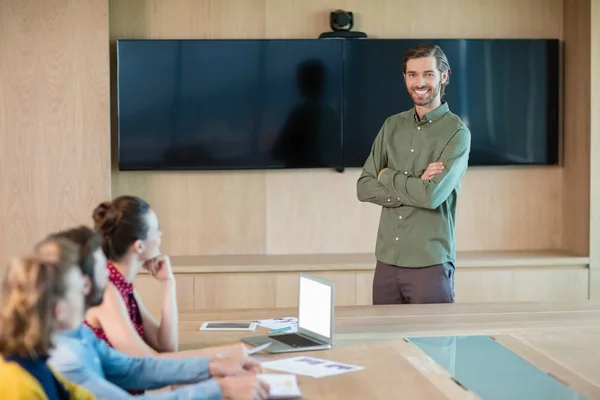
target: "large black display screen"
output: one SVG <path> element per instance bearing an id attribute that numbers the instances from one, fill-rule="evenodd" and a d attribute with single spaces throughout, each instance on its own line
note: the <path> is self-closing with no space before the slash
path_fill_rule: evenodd
<path id="1" fill-rule="evenodd" d="M 559 126 L 559 73 L 558 40 L 520 40 L 516 39 L 494 40 L 384 40 L 359 40 L 347 41 L 345 47 L 344 78 L 344 138 L 346 167 L 358 167 L 363 165 L 376 135 L 387 117 L 411 108 L 414 104 L 407 91 L 402 74 L 403 53 L 416 44 L 424 42 L 440 45 L 447 57 L 451 68 L 450 82 L 445 91 L 444 99 L 453 113 L 457 114 L 470 129 L 472 137 L 470 165 L 556 164 L 558 160 Z"/>
<path id="2" fill-rule="evenodd" d="M 143 41 L 118 41 L 119 165 L 121 169 L 213 169 L 342 167 L 341 125 L 342 49 L 338 42 L 307 40 L 141 40 Z"/>
<path id="3" fill-rule="evenodd" d="M 328 168 L 361 167 L 384 120 L 391 115 L 410 109 L 413 105 L 405 87 L 402 71 L 402 54 L 413 45 L 422 42 L 439 44 L 448 57 L 453 72 L 444 98 L 451 110 L 467 124 L 472 134 L 470 165 L 556 164 L 559 159 L 559 40 L 493 39 L 444 40 L 370 39 L 343 40 L 333 39 L 265 40 L 119 40 L 117 44 L 118 146 L 119 168 L 123 170 L 167 170 L 309 168 Z"/>

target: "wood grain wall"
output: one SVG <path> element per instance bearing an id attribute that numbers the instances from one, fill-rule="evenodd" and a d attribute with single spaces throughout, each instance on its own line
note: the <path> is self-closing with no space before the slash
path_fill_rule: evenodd
<path id="1" fill-rule="evenodd" d="M 109 36 L 113 45 L 116 38 L 288 38 L 313 37 L 328 29 L 327 15 L 334 7 L 354 10 L 358 28 L 373 37 L 524 38 L 563 38 L 565 43 L 565 117 L 564 168 L 471 168 L 465 180 L 459 207 L 457 234 L 459 250 L 526 250 L 562 248 L 584 256 L 591 252 L 590 296 L 600 296 L 599 249 L 592 244 L 599 240 L 597 165 L 600 132 L 598 86 L 600 35 L 600 0 L 432 0 L 417 2 L 402 0 L 339 1 L 245 0 L 0 0 L 0 260 L 25 250 L 50 231 L 88 221 L 91 208 L 112 194 L 133 193 L 147 198 L 160 213 L 168 252 L 175 255 L 334 253 L 372 252 L 379 208 L 356 202 L 354 189 L 359 170 L 339 174 L 327 171 L 281 171 L 185 173 L 121 173 L 110 167 L 109 68 L 115 69 L 114 56 L 109 63 Z M 557 292 L 586 297 L 587 267 L 570 265 L 557 269 L 543 268 L 488 270 L 481 268 L 463 274 L 457 289 L 463 301 L 553 299 Z M 180 276 L 183 309 L 238 305 L 215 303 L 217 296 L 209 297 L 204 277 Z M 347 289 L 341 304 L 368 303 L 371 272 L 358 271 L 355 275 L 342 271 L 337 278 Z M 226 288 L 246 287 L 245 278 L 263 281 L 288 297 L 282 304 L 292 301 L 278 275 L 230 275 Z M 142 285 L 150 299 L 155 295 L 150 283 Z M 537 281 L 536 291 L 522 283 Z M 282 303 L 276 295 L 267 302 Z M 225 276 L 213 276 L 216 283 Z"/>
<path id="2" fill-rule="evenodd" d="M 590 15 L 591 23 L 591 31 L 589 49 L 591 54 L 590 58 L 591 70 L 589 74 L 591 80 L 590 84 L 591 92 L 590 106 L 591 108 L 590 115 L 590 135 L 591 139 L 590 148 L 591 159 L 590 166 L 590 181 L 591 185 L 590 196 L 591 211 L 590 220 L 590 298 L 596 299 L 600 299 L 600 171 L 600 131 L 600 0 L 591 0 L 591 11 Z"/>
<path id="3" fill-rule="evenodd" d="M 579 255 L 589 255 L 590 249 L 590 149 L 590 113 L 591 87 L 589 79 L 591 63 L 590 50 L 591 31 L 590 0 L 565 0 L 564 5 L 564 138 L 563 202 L 562 218 L 563 224 L 563 248 Z"/>
<path id="4" fill-rule="evenodd" d="M 2 268 L 8 258 L 28 249 L 38 240 L 51 231 L 88 221 L 92 206 L 110 195 L 109 76 L 108 3 L 104 0 L 1 0 L 0 5 L 0 257 Z"/>
<path id="5" fill-rule="evenodd" d="M 113 169 L 113 195 L 132 193 L 145 197 L 159 213 L 164 234 L 165 251 L 175 255 L 336 253 L 373 252 L 380 208 L 356 201 L 355 183 L 360 171 L 351 170 L 341 174 L 329 171 L 198 172 L 190 173 L 120 172 Z M 130 0 L 126 1 L 112 0 L 110 4 L 110 41 L 122 38 L 313 38 L 328 30 L 328 15 L 331 10 L 341 8 L 352 10 L 357 18 L 355 29 L 367 32 L 371 37 L 392 38 L 563 38 L 563 2 L 559 0 L 433 0 L 416 2 L 404 0 L 337 1 L 329 0 L 294 1 L 290 0 Z M 573 156 L 573 149 L 586 142 L 577 135 L 586 134 L 581 112 L 568 119 L 569 141 L 568 168 L 538 167 L 471 168 L 465 179 L 458 206 L 457 243 L 459 250 L 526 250 L 566 248 L 586 254 L 587 230 L 584 208 L 575 219 L 566 216 L 567 206 L 563 208 L 565 192 L 570 200 L 585 195 L 585 175 L 573 180 L 565 175 L 585 166 L 586 161 Z M 563 233 L 563 227 L 569 227 L 568 235 Z M 571 90 L 571 99 L 578 94 Z M 116 128 L 113 114 L 113 135 Z M 577 204 L 586 206 L 584 199 Z M 113 54 L 113 70 L 116 62 Z"/>

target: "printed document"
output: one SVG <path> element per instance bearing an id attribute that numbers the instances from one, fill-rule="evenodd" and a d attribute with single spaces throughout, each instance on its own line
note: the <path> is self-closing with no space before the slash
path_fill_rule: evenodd
<path id="1" fill-rule="evenodd" d="M 277 370 L 294 374 L 312 376 L 310 377 L 319 378 L 356 371 L 363 370 L 364 367 L 336 362 L 328 360 L 310 357 L 301 357 L 296 357 L 264 362 L 261 364 L 264 369 Z"/>

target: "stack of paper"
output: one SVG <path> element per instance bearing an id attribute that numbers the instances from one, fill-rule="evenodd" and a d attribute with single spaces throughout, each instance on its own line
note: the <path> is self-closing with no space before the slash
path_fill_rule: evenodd
<path id="1" fill-rule="evenodd" d="M 277 370 L 299 375 L 305 375 L 318 378 L 346 373 L 365 369 L 364 367 L 335 362 L 328 360 L 321 359 L 310 357 L 293 357 L 295 358 L 280 359 L 261 363 L 262 367 L 266 369 Z"/>
<path id="2" fill-rule="evenodd" d="M 268 399 L 274 400 L 285 399 L 298 399 L 302 397 L 300 390 L 298 386 L 296 376 L 289 374 L 259 374 L 258 378 L 270 385 L 270 391 Z"/>
<path id="3" fill-rule="evenodd" d="M 275 331 L 286 328 L 285 333 L 292 333 L 297 331 L 298 323 L 298 319 L 295 317 L 281 317 L 283 318 L 267 319 L 255 321 L 259 325 L 265 328 Z"/>

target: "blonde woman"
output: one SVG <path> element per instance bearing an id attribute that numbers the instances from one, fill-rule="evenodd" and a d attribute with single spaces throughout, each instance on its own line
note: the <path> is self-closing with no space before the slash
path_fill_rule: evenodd
<path id="1" fill-rule="evenodd" d="M 1 292 L 0 315 L 0 389 L 3 399 L 39 399 L 56 400 L 69 399 L 73 400 L 94 398 L 88 391 L 67 381 L 48 366 L 47 361 L 55 335 L 66 329 L 73 329 L 84 320 L 84 284 L 81 272 L 76 262 L 78 253 L 75 245 L 65 241 L 56 241 L 55 245 L 61 247 L 62 259 L 50 261 L 34 256 L 15 259 L 9 266 L 2 283 Z"/>

